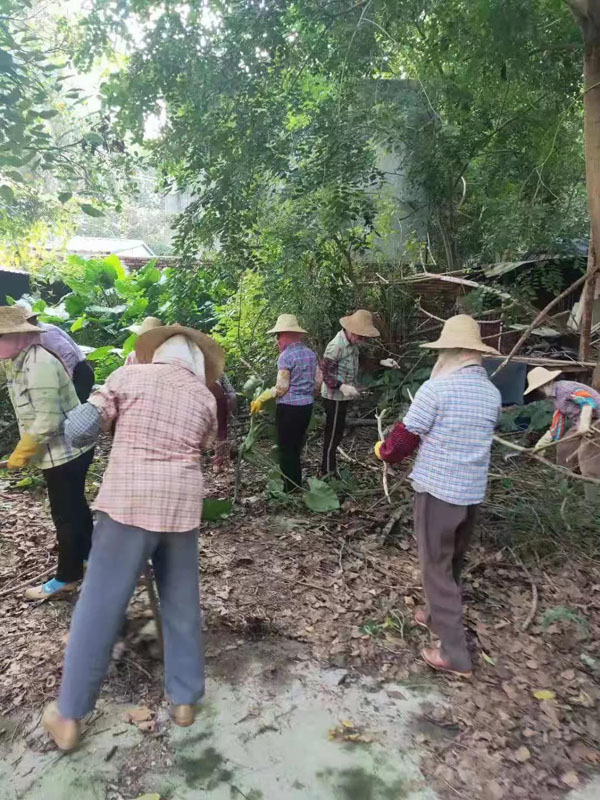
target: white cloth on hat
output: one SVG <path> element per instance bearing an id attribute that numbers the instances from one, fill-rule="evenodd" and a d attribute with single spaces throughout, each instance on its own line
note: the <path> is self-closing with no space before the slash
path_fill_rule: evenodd
<path id="1" fill-rule="evenodd" d="M 441 351 L 431 373 L 431 379 L 436 378 L 445 377 L 467 366 L 481 366 L 482 360 L 482 354 L 476 351 L 461 349 L 447 349 Z"/>
<path id="2" fill-rule="evenodd" d="M 197 345 L 185 336 L 181 335 L 176 335 L 169 338 L 155 350 L 152 360 L 152 363 L 170 364 L 184 367 L 193 373 L 205 383 L 205 361 L 203 352 Z"/>

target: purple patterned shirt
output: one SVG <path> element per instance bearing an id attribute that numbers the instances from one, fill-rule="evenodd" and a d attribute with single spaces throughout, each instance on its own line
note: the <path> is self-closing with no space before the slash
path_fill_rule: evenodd
<path id="1" fill-rule="evenodd" d="M 299 406 L 312 404 L 314 400 L 315 383 L 318 364 L 317 355 L 303 343 L 297 342 L 286 347 L 280 355 L 277 364 L 278 370 L 288 370 L 290 374 L 290 383 L 289 390 L 282 396 L 277 399 L 278 404 Z"/>

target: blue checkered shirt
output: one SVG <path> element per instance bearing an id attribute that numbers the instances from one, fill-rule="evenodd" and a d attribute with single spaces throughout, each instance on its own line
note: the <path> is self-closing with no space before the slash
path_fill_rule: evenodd
<path id="1" fill-rule="evenodd" d="M 316 354 L 300 341 L 287 346 L 280 355 L 277 364 L 278 370 L 288 370 L 290 374 L 290 381 L 289 390 L 276 400 L 278 404 L 300 406 L 314 403 L 315 384 L 318 361 Z"/>
<path id="2" fill-rule="evenodd" d="M 421 386 L 403 421 L 408 430 L 422 438 L 413 470 L 410 476 L 417 491 L 426 492 L 448 503 L 459 505 L 474 505 L 482 502 L 485 497 L 493 436 L 500 412 L 501 396 L 482 367 L 469 365 L 447 376 L 429 380 Z"/>

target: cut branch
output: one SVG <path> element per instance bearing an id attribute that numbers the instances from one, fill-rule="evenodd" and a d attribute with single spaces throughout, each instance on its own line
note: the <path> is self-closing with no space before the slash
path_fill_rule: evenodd
<path id="1" fill-rule="evenodd" d="M 382 463 L 382 481 L 384 493 L 390 505 L 392 503 L 389 490 L 388 481 L 388 465 L 384 460 Z M 382 443 L 384 439 L 383 424 L 383 419 L 387 413 L 387 409 L 383 409 L 379 414 L 376 414 L 377 424 L 379 439 Z"/>
<path id="2" fill-rule="evenodd" d="M 600 486 L 600 479 L 592 478 L 577 474 L 570 470 L 548 461 L 542 457 L 532 453 L 530 449 L 517 445 L 498 436 L 494 435 L 493 439 L 504 446 L 527 455 L 530 458 L 537 461 L 545 466 L 563 474 L 566 477 L 571 478 Z"/>

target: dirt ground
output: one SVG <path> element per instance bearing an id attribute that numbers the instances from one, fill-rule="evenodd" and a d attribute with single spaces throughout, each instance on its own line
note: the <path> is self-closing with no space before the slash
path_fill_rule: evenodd
<path id="1" fill-rule="evenodd" d="M 340 512 L 313 514 L 298 500 L 269 500 L 264 471 L 243 466 L 239 503 L 230 517 L 204 526 L 200 566 L 208 643 L 233 636 L 214 668 L 216 678 L 233 681 L 246 643 L 267 642 L 299 645 L 313 664 L 345 670 L 353 678 L 437 689 L 447 702 L 434 702 L 418 711 L 423 722 L 412 734 L 422 756 L 420 766 L 428 785 L 441 797 L 468 800 L 516 800 L 520 798 L 559 798 L 580 787 L 600 768 L 600 616 L 600 566 L 593 558 L 522 559 L 508 546 L 498 547 L 493 528 L 505 502 L 494 487 L 500 480 L 506 492 L 507 476 L 499 472 L 480 526 L 481 541 L 474 543 L 465 572 L 465 618 L 474 655 L 475 675 L 469 684 L 431 674 L 418 656 L 429 637 L 412 623 L 413 611 L 422 600 L 416 550 L 411 523 L 411 491 L 403 469 L 390 477 L 394 509 L 399 509 L 399 525 L 386 539 L 381 532 L 392 511 L 381 494 L 380 469 L 371 460 L 368 434 L 352 434 L 343 447 L 352 460 L 345 467 L 349 480 Z M 75 598 L 36 605 L 24 602 L 21 585 L 51 569 L 54 562 L 54 536 L 41 487 L 15 488 L 14 483 L 0 487 L 0 608 L 3 646 L 0 656 L 0 713 L 23 720 L 27 711 L 34 721 L 44 703 L 55 696 L 60 676 L 63 643 Z M 159 706 L 162 701 L 161 671 L 146 598 L 141 586 L 130 608 L 127 625 L 102 696 L 105 702 Z M 207 482 L 209 496 L 233 497 L 234 469 Z M 317 443 L 308 450 L 308 468 L 315 474 Z M 101 479 L 101 462 L 92 467 L 91 485 Z M 276 683 L 280 666 L 274 663 L 270 679 Z M 549 480 L 544 468 L 537 480 Z"/>

